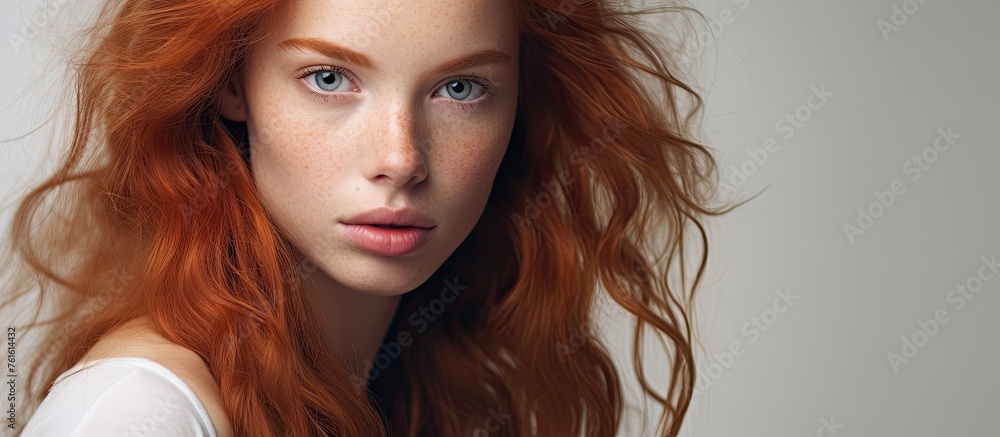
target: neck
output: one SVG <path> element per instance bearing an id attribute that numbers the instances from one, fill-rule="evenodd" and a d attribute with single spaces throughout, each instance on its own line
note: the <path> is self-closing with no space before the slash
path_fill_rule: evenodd
<path id="1" fill-rule="evenodd" d="M 329 341 L 330 350 L 342 357 L 344 363 L 358 381 L 367 381 L 370 364 L 375 362 L 380 345 L 391 323 L 401 299 L 400 295 L 379 295 L 351 290 L 336 282 L 319 268 L 302 281 L 305 291 L 317 305 L 323 324 L 324 335 Z"/>

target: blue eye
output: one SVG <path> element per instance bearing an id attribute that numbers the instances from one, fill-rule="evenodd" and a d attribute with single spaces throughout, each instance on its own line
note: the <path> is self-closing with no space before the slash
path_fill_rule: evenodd
<path id="1" fill-rule="evenodd" d="M 473 91 L 473 85 L 478 85 L 482 90 L 479 94 L 474 96 L 475 99 L 485 93 L 486 89 L 483 85 L 469 79 L 458 79 L 446 84 L 443 88 L 447 90 L 447 94 L 453 99 L 461 101 L 466 99 Z"/>
<path id="2" fill-rule="evenodd" d="M 322 91 L 336 91 L 344 81 L 344 78 L 342 74 L 337 72 L 326 70 L 313 73 L 315 83 Z"/>

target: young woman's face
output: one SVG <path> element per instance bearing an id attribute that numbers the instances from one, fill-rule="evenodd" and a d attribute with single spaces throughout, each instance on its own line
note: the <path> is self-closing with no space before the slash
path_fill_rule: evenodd
<path id="1" fill-rule="evenodd" d="M 428 278 L 470 233 L 484 209 L 513 128 L 518 86 L 518 27 L 509 0 L 392 0 L 386 1 L 286 0 L 275 13 L 272 34 L 253 48 L 242 77 L 227 90 L 223 114 L 227 118 L 248 123 L 252 172 L 259 194 L 282 233 L 334 281 L 353 290 L 388 295 L 407 293 Z M 368 225 L 372 223 L 392 224 L 393 218 L 352 218 L 375 208 L 408 209 L 426 220 L 418 227 L 387 229 Z"/>

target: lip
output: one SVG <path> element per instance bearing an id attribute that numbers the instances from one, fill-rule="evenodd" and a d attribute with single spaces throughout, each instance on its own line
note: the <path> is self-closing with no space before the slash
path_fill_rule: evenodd
<path id="1" fill-rule="evenodd" d="M 436 225 L 428 218 L 406 208 L 394 210 L 387 208 L 376 208 L 362 213 L 340 222 L 341 229 L 355 245 L 373 254 L 387 256 L 400 256 L 415 251 L 427 243 Z M 398 228 L 390 228 L 374 226 L 376 224 L 402 226 Z"/>
<path id="2" fill-rule="evenodd" d="M 345 224 L 361 225 L 380 224 L 385 225 L 408 226 L 423 228 L 432 228 L 436 226 L 434 222 L 428 218 L 408 208 L 394 210 L 386 207 L 382 207 L 363 212 L 342 221 Z"/>

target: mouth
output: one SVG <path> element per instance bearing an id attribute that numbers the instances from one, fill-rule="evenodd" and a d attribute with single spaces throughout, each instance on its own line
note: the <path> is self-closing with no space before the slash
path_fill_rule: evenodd
<path id="1" fill-rule="evenodd" d="M 413 226 L 381 224 L 347 224 L 341 223 L 340 228 L 351 242 L 359 248 L 373 254 L 385 256 L 399 256 L 408 254 L 417 250 L 426 244 L 430 239 L 436 226 L 428 228 Z"/>
<path id="2" fill-rule="evenodd" d="M 384 207 L 367 211 L 349 218 L 340 221 L 348 225 L 354 225 L 369 226 L 379 228 L 409 228 L 430 229 L 436 226 L 436 223 L 430 218 L 421 214 L 410 208 L 405 208 L 394 210 Z"/>

